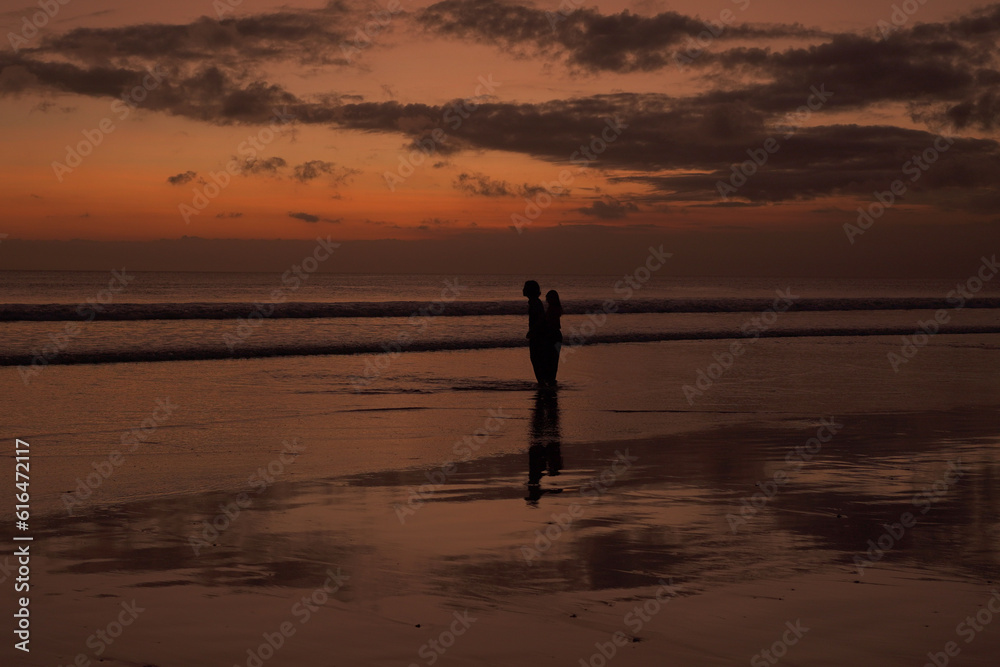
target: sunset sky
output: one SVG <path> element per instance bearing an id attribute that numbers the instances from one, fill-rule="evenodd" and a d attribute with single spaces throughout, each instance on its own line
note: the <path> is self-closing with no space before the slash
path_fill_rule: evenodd
<path id="1" fill-rule="evenodd" d="M 819 3 L 784 0 L 584 2 L 478 0 L 272 3 L 252 0 L 178 0 L 167 5 L 109 0 L 50 0 L 59 11 L 43 22 L 38 3 L 4 2 L 0 81 L 3 151 L 0 155 L 0 231 L 10 240 L 303 239 L 329 235 L 341 240 L 485 238 L 521 222 L 529 235 L 553 227 L 709 233 L 786 232 L 849 248 L 891 228 L 920 228 L 928 239 L 950 230 L 972 242 L 996 228 L 1000 175 L 999 3 L 865 0 Z M 905 190 L 865 235 L 852 239 L 846 228 L 898 179 Z"/>

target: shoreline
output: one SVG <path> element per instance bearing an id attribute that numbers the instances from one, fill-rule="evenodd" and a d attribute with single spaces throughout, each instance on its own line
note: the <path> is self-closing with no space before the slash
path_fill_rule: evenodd
<path id="1" fill-rule="evenodd" d="M 243 354 L 220 347 L 161 350 L 143 350 L 104 352 L 95 351 L 60 354 L 47 359 L 34 354 L 17 354 L 0 356 L 0 367 L 16 367 L 26 384 L 49 366 L 88 366 L 118 364 L 137 364 L 188 361 L 246 361 L 271 358 L 382 355 L 390 354 L 386 342 L 369 344 L 273 346 L 256 348 Z M 881 338 L 896 336 L 927 335 L 916 323 L 880 327 L 876 329 L 865 327 L 789 327 L 756 329 L 751 336 L 737 329 L 693 332 L 688 331 L 638 332 L 619 334 L 596 334 L 584 337 L 581 342 L 566 346 L 566 352 L 574 352 L 581 348 L 595 346 L 704 341 L 746 341 L 746 345 L 761 339 L 801 339 L 805 341 L 832 338 Z M 508 339 L 448 340 L 414 341 L 406 345 L 405 353 L 424 353 L 525 348 L 528 344 L 518 337 Z M 989 325 L 975 324 L 943 324 L 931 336 L 992 336 L 1000 333 L 1000 324 Z M 71 339 L 75 334 L 67 329 L 62 338 Z M 80 324 L 73 324 L 75 332 Z"/>

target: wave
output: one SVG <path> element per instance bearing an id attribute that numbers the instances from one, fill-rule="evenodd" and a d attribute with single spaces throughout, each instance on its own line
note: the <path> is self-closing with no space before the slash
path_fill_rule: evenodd
<path id="1" fill-rule="evenodd" d="M 237 359 L 294 356 L 385 354 L 526 347 L 525 339 L 509 338 L 491 339 L 438 340 L 416 341 L 404 347 L 389 348 L 386 343 L 331 344 L 264 346 L 242 349 L 232 352 L 222 347 L 195 347 L 180 349 L 156 349 L 64 352 L 43 361 L 31 354 L 0 354 L 0 366 L 58 365 Z M 751 342 L 757 338 L 780 338 L 912 335 L 916 332 L 914 325 L 904 326 L 860 327 L 807 327 L 772 329 L 749 335 L 734 329 L 679 332 L 673 331 L 596 335 L 564 345 L 571 348 L 579 345 L 641 343 L 696 340 L 741 339 Z M 1000 334 L 1000 324 L 992 325 L 941 325 L 939 334 Z"/>
<path id="2" fill-rule="evenodd" d="M 455 301 L 450 303 L 402 301 L 380 302 L 306 302 L 258 303 L 238 302 L 67 304 L 0 304 L 0 321 L 56 321 L 93 320 L 118 321 L 153 320 L 222 320 L 244 318 L 344 318 L 506 316 L 527 314 L 525 302 L 521 301 Z M 565 314 L 585 314 L 589 312 L 642 313 L 731 313 L 764 311 L 775 303 L 774 298 L 719 298 L 705 299 L 682 298 L 674 299 L 613 300 L 580 300 L 563 302 Z M 908 297 L 887 297 L 883 298 L 803 298 L 794 300 L 789 310 L 804 312 L 843 311 L 871 311 L 952 309 L 959 305 L 957 301 L 944 298 Z M 979 297 L 965 301 L 964 308 L 1000 308 L 1000 297 Z"/>

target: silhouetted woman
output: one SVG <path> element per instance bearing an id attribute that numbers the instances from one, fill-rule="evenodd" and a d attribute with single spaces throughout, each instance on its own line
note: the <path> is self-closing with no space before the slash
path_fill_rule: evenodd
<path id="1" fill-rule="evenodd" d="M 546 385 L 546 369 L 550 359 L 548 352 L 551 346 L 547 332 L 545 308 L 540 299 L 541 292 L 537 281 L 530 280 L 525 282 L 522 292 L 523 296 L 528 297 L 528 313 L 529 325 L 526 337 L 529 341 L 529 354 L 535 376 L 539 385 Z"/>
<path id="2" fill-rule="evenodd" d="M 561 326 L 560 319 L 563 313 L 559 296 L 557 291 L 551 289 L 546 295 L 546 306 L 545 310 L 546 330 L 549 342 L 547 352 L 549 356 L 546 366 L 545 380 L 548 385 L 555 385 L 562 342 Z"/>

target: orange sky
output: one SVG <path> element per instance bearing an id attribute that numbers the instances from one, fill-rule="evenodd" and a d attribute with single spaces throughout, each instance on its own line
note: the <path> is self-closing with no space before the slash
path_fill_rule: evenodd
<path id="1" fill-rule="evenodd" d="M 697 229 L 812 227 L 828 230 L 857 222 L 857 206 L 868 206 L 941 131 L 961 138 L 890 206 L 885 221 L 952 225 L 992 220 L 1000 161 L 996 141 L 996 47 L 1000 10 L 972 2 L 927 3 L 885 40 L 875 26 L 893 15 L 893 2 L 806 3 L 782 0 L 575 3 L 462 0 L 404 2 L 387 27 L 345 62 L 343 47 L 369 19 L 370 6 L 308 2 L 291 5 L 245 0 L 219 19 L 206 0 L 183 0 L 166 6 L 99 0 L 68 4 L 35 35 L 0 55 L 2 232 L 19 239 L 304 238 L 333 233 L 338 239 L 433 238 L 475 229 L 506 228 L 542 204 L 530 221 L 532 228 L 594 224 L 640 228 Z M 716 183 L 775 136 L 779 148 L 728 201 L 720 198 Z M 722 29 L 690 68 L 674 62 L 706 19 Z M 595 141 L 612 115 L 628 124 L 591 161 L 572 161 L 575 148 Z M 832 96 L 785 138 L 788 113 L 811 99 L 811 86 L 831 85 Z M 242 142 L 267 130 L 272 108 L 289 108 L 298 115 L 250 156 Z M 166 74 L 129 113 L 113 95 L 131 90 L 154 65 Z M 458 128 L 445 118 L 441 106 L 470 97 L 481 103 Z M 22 32 L 23 18 L 39 11 L 27 2 L 0 14 L 5 34 Z M 447 136 L 432 155 L 414 153 L 410 145 L 437 127 Z M 411 175 L 388 186 L 391 175 L 408 155 L 424 159 Z M 89 151 L 73 169 L 67 147 Z M 910 30 L 918 22 L 932 24 L 932 38 Z M 214 179 L 235 156 L 236 175 Z M 952 49 L 935 60 L 929 43 Z M 962 20 L 981 11 L 979 30 Z M 549 186 L 561 177 L 568 186 L 559 195 Z"/>

